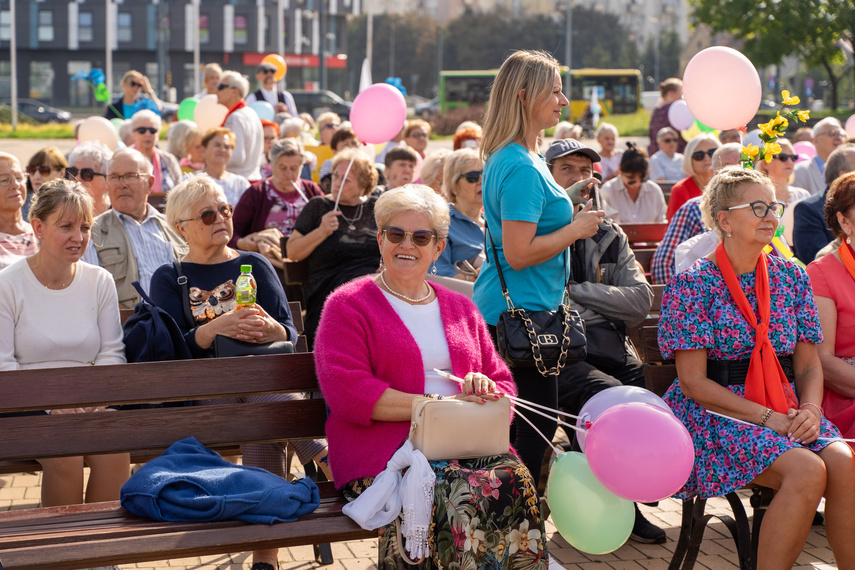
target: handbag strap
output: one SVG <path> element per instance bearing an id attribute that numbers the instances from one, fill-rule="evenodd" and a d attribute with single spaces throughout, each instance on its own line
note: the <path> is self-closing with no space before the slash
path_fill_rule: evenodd
<path id="1" fill-rule="evenodd" d="M 173 263 L 177 276 L 177 283 L 180 289 L 180 294 L 182 301 L 184 316 L 188 327 L 193 328 L 194 322 L 189 297 L 189 287 L 187 277 L 184 275 L 181 262 L 179 259 L 174 259 Z"/>

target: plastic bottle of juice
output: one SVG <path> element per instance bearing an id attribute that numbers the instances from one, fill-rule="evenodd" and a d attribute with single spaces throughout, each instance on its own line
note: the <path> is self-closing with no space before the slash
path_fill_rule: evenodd
<path id="1" fill-rule="evenodd" d="M 236 283 L 236 291 L 237 309 L 253 308 L 255 304 L 257 293 L 257 287 L 256 282 L 252 274 L 252 265 L 241 265 L 241 274 Z"/>

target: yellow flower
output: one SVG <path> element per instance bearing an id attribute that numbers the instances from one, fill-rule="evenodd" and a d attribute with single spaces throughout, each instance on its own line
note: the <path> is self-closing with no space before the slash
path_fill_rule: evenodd
<path id="1" fill-rule="evenodd" d="M 799 110 L 801 111 L 797 111 L 797 115 L 800 121 L 802 122 L 806 122 L 809 118 L 809 110 Z"/>
<path id="2" fill-rule="evenodd" d="M 782 117 L 778 114 L 770 123 L 772 127 L 781 132 L 785 131 L 788 126 L 788 122 L 786 118 Z"/>
<path id="3" fill-rule="evenodd" d="M 749 144 L 742 148 L 742 153 L 746 154 L 752 161 L 757 156 L 759 152 L 759 148 L 755 145 Z"/>
<path id="4" fill-rule="evenodd" d="M 776 137 L 778 134 L 775 129 L 774 124 L 773 125 L 774 120 L 768 123 L 758 124 L 758 128 L 765 134 L 770 137 Z"/>
<path id="5" fill-rule="evenodd" d="M 790 97 L 790 92 L 787 90 L 783 90 L 782 93 L 783 103 L 785 106 L 792 105 L 798 105 L 800 102 L 800 98 L 797 96 Z"/>
<path id="6" fill-rule="evenodd" d="M 775 155 L 776 155 L 782 152 L 782 149 L 779 143 L 774 142 L 774 143 L 767 142 L 764 146 L 764 158 L 767 163 L 771 163 Z"/>

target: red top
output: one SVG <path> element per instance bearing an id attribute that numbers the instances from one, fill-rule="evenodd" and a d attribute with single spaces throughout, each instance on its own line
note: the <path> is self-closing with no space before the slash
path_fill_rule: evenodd
<path id="1" fill-rule="evenodd" d="M 810 263 L 807 267 L 807 273 L 810 278 L 813 291 L 815 296 L 831 299 L 837 308 L 837 320 L 835 344 L 835 356 L 842 358 L 855 357 L 855 282 L 841 262 L 832 254 L 828 254 L 817 260 Z"/>
<path id="2" fill-rule="evenodd" d="M 693 177 L 688 177 L 674 184 L 672 188 L 666 215 L 669 222 L 681 206 L 690 199 L 701 195 L 701 190 L 696 183 Z"/>

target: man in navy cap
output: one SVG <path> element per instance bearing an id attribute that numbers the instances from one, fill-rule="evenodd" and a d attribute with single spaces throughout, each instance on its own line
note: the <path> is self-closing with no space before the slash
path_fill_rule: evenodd
<path id="1" fill-rule="evenodd" d="M 248 95 L 245 101 L 248 106 L 257 101 L 266 101 L 272 105 L 276 113 L 287 112 L 296 117 L 298 113 L 293 96 L 287 91 L 279 91 L 275 80 L 276 66 L 267 62 L 263 62 L 257 67 L 256 78 L 259 83 L 259 89 L 255 92 Z"/>

